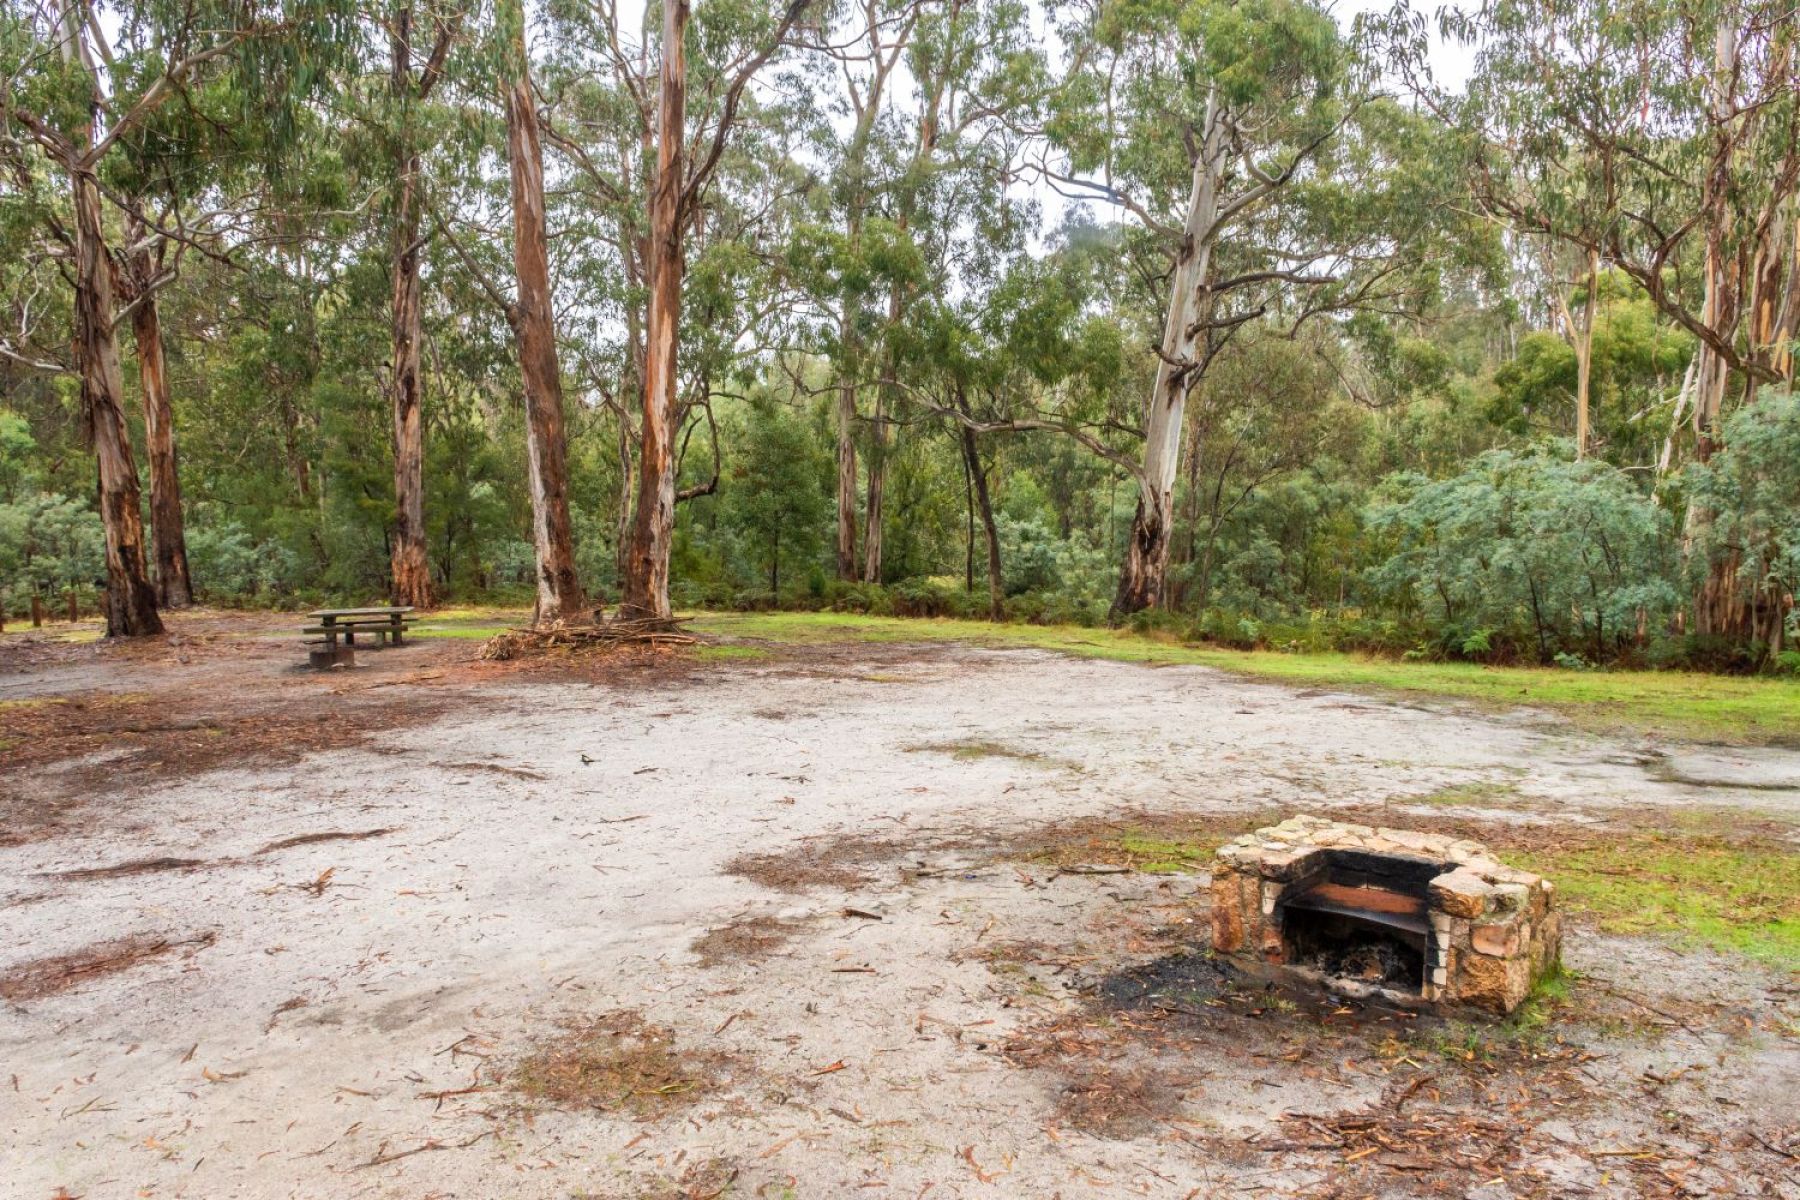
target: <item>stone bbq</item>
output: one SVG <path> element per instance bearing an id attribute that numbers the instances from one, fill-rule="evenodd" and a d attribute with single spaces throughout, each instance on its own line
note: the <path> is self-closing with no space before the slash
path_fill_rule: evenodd
<path id="1" fill-rule="evenodd" d="M 1508 1014 L 1525 999 L 1535 981 L 1559 960 L 1559 925 L 1549 881 L 1498 862 L 1480 843 L 1424 833 L 1368 827 L 1301 815 L 1236 839 L 1219 849 L 1212 882 L 1214 950 L 1253 968 L 1329 984 L 1344 993 L 1408 1004 L 1460 1005 Z"/>

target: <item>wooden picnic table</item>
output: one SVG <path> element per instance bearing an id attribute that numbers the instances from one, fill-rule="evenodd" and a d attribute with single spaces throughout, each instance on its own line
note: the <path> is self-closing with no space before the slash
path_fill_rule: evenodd
<path id="1" fill-rule="evenodd" d="M 400 645 L 409 622 L 405 619 L 414 609 L 410 606 L 375 606 L 367 607 L 314 610 L 306 615 L 318 623 L 302 630 L 305 635 L 315 635 L 307 644 L 317 647 L 310 652 L 314 666 L 329 666 L 340 663 L 353 664 L 357 633 L 374 634 L 376 646 L 385 644 Z"/>

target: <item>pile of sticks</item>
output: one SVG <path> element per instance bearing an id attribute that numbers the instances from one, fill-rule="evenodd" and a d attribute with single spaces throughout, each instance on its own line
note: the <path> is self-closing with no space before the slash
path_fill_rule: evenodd
<path id="1" fill-rule="evenodd" d="M 681 630 L 676 622 L 652 619 L 615 619 L 605 621 L 559 621 L 537 626 L 507 630 L 488 640 L 481 648 L 479 658 L 489 661 L 509 661 L 528 656 L 558 651 L 611 650 L 626 646 L 671 647 L 697 644 L 701 639 Z"/>

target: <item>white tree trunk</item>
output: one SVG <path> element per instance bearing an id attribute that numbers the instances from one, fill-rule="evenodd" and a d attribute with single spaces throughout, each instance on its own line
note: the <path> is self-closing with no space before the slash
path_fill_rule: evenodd
<path id="1" fill-rule="evenodd" d="M 1183 239 L 1175 264 L 1155 385 L 1146 409 L 1144 459 L 1138 506 L 1132 524 L 1113 612 L 1115 618 L 1156 605 L 1161 599 L 1171 543 L 1174 487 L 1178 472 L 1186 401 L 1195 370 L 1199 325 L 1209 306 L 1210 262 L 1217 233 L 1221 187 L 1226 161 L 1225 123 L 1216 96 L 1208 100 L 1199 153 L 1195 161 Z"/>

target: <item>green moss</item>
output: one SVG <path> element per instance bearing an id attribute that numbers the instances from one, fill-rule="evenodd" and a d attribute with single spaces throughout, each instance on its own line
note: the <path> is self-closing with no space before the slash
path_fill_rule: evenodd
<path id="1" fill-rule="evenodd" d="M 1800 680 L 1717 676 L 1684 672 L 1592 671 L 1409 662 L 1340 654 L 1294 654 L 1178 644 L 1158 637 L 1100 629 L 994 624 L 964 620 L 880 618 L 847 614 L 778 612 L 749 614 L 696 614 L 692 627 L 707 634 L 793 644 L 958 641 L 997 647 L 1030 647 L 1082 657 L 1161 665 L 1199 665 L 1297 686 L 1321 686 L 1412 698 L 1424 696 L 1465 701 L 1496 709 L 1527 706 L 1549 710 L 1569 725 L 1591 731 L 1627 730 L 1742 743 L 1793 742 L 1800 727 Z"/>
<path id="2" fill-rule="evenodd" d="M 969 762 L 991 759 L 1004 759 L 1033 764 L 1045 769 L 1080 773 L 1083 769 L 1080 763 L 1035 750 L 986 739 L 968 738 L 951 741 L 915 744 L 904 747 L 907 753 L 932 753 L 945 754 L 958 761 Z"/>
<path id="3" fill-rule="evenodd" d="M 1030 762 L 1043 762 L 1046 756 L 1040 752 L 1018 748 L 990 740 L 976 739 L 964 739 L 938 743 L 923 743 L 904 747 L 907 753 L 944 753 L 959 761 L 970 761 L 991 758 L 1004 758 Z"/>
<path id="4" fill-rule="evenodd" d="M 761 647 L 727 644 L 701 645 L 692 648 L 693 657 L 701 661 L 754 661 L 767 659 L 771 656 L 771 652 Z"/>
<path id="5" fill-rule="evenodd" d="M 1740 953 L 1775 966 L 1800 970 L 1800 853 L 1775 841 L 1734 842 L 1722 836 L 1657 833 L 1622 837 L 1608 843 L 1523 856 L 1524 864 L 1554 881 L 1564 908 L 1590 913 L 1606 931 L 1628 934 L 1651 933 L 1672 936 L 1685 943 Z"/>
<path id="6" fill-rule="evenodd" d="M 1512 807 L 1520 802 L 1519 788 L 1513 783 L 1487 780 L 1480 780 L 1445 786 L 1423 796 L 1396 798 L 1399 802 L 1440 807 Z"/>
<path id="7" fill-rule="evenodd" d="M 1507 1023 L 1511 1031 L 1528 1036 L 1546 1028 L 1551 1022 L 1557 1010 L 1568 1002 L 1573 992 L 1574 977 L 1559 960 L 1551 965 L 1548 971 L 1536 980 L 1524 1002 L 1509 1017 Z"/>
<path id="8" fill-rule="evenodd" d="M 1209 859 L 1216 847 L 1195 842 L 1179 841 L 1136 834 L 1128 834 L 1118 840 L 1120 849 L 1132 859 L 1137 870 L 1147 873 L 1172 874 L 1195 870 L 1198 864 Z"/>

